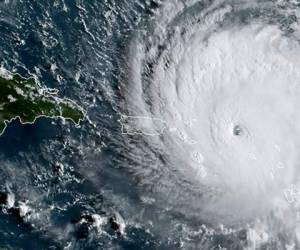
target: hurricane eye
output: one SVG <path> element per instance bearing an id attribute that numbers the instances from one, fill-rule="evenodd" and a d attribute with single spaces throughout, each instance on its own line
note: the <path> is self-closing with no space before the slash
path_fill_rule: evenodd
<path id="1" fill-rule="evenodd" d="M 235 125 L 233 129 L 233 135 L 237 136 L 241 136 L 243 133 L 243 131 L 240 125 Z"/>

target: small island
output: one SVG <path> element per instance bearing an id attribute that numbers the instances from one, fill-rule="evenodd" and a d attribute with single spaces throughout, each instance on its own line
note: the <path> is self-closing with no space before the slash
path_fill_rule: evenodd
<path id="1" fill-rule="evenodd" d="M 17 74 L 13 74 L 6 72 L 5 74 L 1 73 L 0 76 L 0 135 L 2 135 L 8 123 L 17 118 L 24 124 L 27 123 L 34 123 L 36 119 L 40 117 L 59 118 L 71 120 L 77 127 L 85 116 L 83 109 L 71 100 L 67 99 L 62 99 L 57 96 L 57 91 L 39 87 L 34 78 L 25 78 Z"/>

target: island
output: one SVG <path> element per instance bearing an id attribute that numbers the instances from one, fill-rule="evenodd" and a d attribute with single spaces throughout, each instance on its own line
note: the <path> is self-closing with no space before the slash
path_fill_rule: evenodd
<path id="1" fill-rule="evenodd" d="M 0 72 L 0 136 L 4 133 L 8 123 L 15 119 L 19 119 L 21 123 L 34 123 L 36 119 L 40 117 L 59 118 L 70 120 L 77 126 L 78 126 L 85 116 L 84 110 L 74 102 L 65 98 L 58 98 L 56 90 L 40 87 L 34 78 L 25 78 L 18 74 L 7 73 Z"/>
<path id="2" fill-rule="evenodd" d="M 162 135 L 167 126 L 166 122 L 161 119 L 153 117 L 141 116 L 130 116 L 123 114 L 122 114 L 119 120 L 118 120 L 121 125 L 121 130 L 122 134 L 131 135 L 138 135 L 157 136 Z"/>

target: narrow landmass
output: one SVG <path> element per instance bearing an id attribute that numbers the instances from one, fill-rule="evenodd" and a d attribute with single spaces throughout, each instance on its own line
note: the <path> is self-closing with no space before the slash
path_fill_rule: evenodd
<path id="1" fill-rule="evenodd" d="M 142 116 L 129 116 L 122 114 L 120 119 L 119 122 L 121 124 L 121 128 L 122 134 L 133 135 L 141 135 L 154 136 L 158 136 L 162 134 L 166 128 L 166 122 L 158 118 Z"/>
<path id="2" fill-rule="evenodd" d="M 21 123 L 34 123 L 36 119 L 40 117 L 57 118 L 68 119 L 75 123 L 75 125 L 79 125 L 80 121 L 84 119 L 84 112 L 82 108 L 72 101 L 68 99 L 62 99 L 57 96 L 57 91 L 52 91 L 48 89 L 44 89 L 38 86 L 34 78 L 25 78 L 17 74 L 11 74 L 7 72 L 3 75 L 3 71 L 0 75 L 0 135 L 2 135 L 8 123 L 17 118 L 19 119 Z"/>

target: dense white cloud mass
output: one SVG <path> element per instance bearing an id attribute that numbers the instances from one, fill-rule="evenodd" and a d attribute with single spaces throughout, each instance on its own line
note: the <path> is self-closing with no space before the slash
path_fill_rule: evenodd
<path id="1" fill-rule="evenodd" d="M 166 72 L 162 71 L 163 65 L 158 65 L 158 72 L 154 78 L 165 109 L 160 113 L 173 130 L 167 134 L 176 145 L 172 150 L 185 154 L 185 168 L 190 168 L 186 173 L 199 180 L 199 183 L 212 187 L 222 192 L 222 199 L 216 202 L 218 213 L 228 213 L 229 207 L 232 213 L 237 213 L 241 209 L 246 213 L 263 209 L 271 209 L 278 205 L 277 199 L 284 200 L 283 190 L 296 181 L 299 142 L 300 115 L 299 110 L 300 99 L 299 90 L 300 78 L 299 69 L 300 65 L 299 46 L 293 38 L 285 38 L 276 26 L 262 26 L 257 24 L 244 27 L 239 27 L 219 32 L 210 36 L 204 44 L 197 36 L 191 41 L 181 57 Z M 177 54 L 175 50 L 171 53 Z"/>
<path id="2" fill-rule="evenodd" d="M 289 232 L 289 242 L 297 241 L 298 222 L 297 217 L 300 194 L 299 183 L 300 161 L 300 47 L 297 20 L 284 26 L 278 16 L 288 17 L 297 14 L 297 9 L 281 8 L 279 2 L 234 1 L 225 3 L 217 0 L 213 4 L 201 6 L 194 4 L 184 6 L 179 2 L 163 6 L 152 31 L 143 38 L 139 37 L 132 42 L 129 54 L 130 62 L 127 102 L 129 115 L 136 116 L 151 117 L 165 122 L 166 128 L 159 137 L 144 136 L 149 146 L 165 157 L 167 164 L 175 179 L 161 176 L 159 185 L 172 187 L 160 189 L 170 203 L 180 211 L 193 211 L 193 215 L 214 225 L 223 224 L 234 227 L 248 222 L 252 225 L 248 232 L 249 241 L 268 241 L 268 233 L 280 231 L 282 227 Z M 157 124 L 135 119 L 135 130 L 155 131 Z M 267 220 L 269 215 L 282 222 L 280 229 L 268 222 L 262 226 L 256 220 Z M 244 9 L 250 13 L 244 18 Z M 171 186 L 170 182 L 179 183 Z M 260 234 L 255 231 L 259 227 Z"/>

